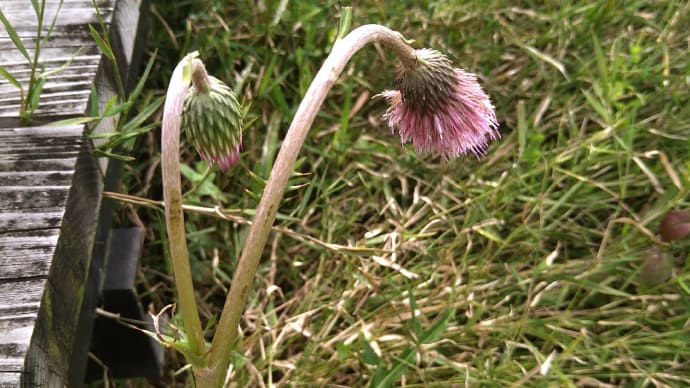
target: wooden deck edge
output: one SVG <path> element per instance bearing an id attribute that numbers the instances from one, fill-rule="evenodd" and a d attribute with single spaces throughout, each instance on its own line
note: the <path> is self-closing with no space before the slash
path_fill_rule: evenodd
<path id="1" fill-rule="evenodd" d="M 98 292 L 86 293 L 82 302 L 81 313 L 76 329 L 77 334 L 74 338 L 74 349 L 68 371 L 68 380 L 74 385 L 83 383 L 86 374 L 95 318 L 95 309 L 98 305 L 105 274 L 115 201 L 102 198 L 88 276 L 85 286 Z M 118 0 L 114 13 L 110 31 L 110 38 L 112 42 L 121 78 L 128 94 L 136 85 L 142 55 L 147 42 L 147 20 L 148 0 Z M 100 158 L 98 162 L 101 170 L 105 172 L 103 179 L 103 190 L 118 191 L 123 161 Z M 102 65 L 97 74 L 96 85 L 102 85 L 107 81 L 112 81 L 115 69 L 109 61 L 103 60 Z M 111 83 L 112 96 L 116 94 L 114 87 Z"/>
<path id="2" fill-rule="evenodd" d="M 41 304 L 21 376 L 21 386 L 27 387 L 42 386 L 79 386 L 83 384 L 94 319 L 105 265 L 105 252 L 111 220 L 112 203 L 102 200 L 104 185 L 112 186 L 119 178 L 119 164 L 110 162 L 106 159 L 95 160 L 91 138 L 83 137 L 59 237 L 48 278 L 41 300 Z M 144 14 L 148 5 L 147 0 L 117 0 L 109 34 L 125 85 L 133 86 L 141 54 L 141 40 L 145 40 L 139 29 L 145 21 Z M 114 68 L 107 58 L 102 57 L 94 83 L 98 91 L 99 106 L 103 107 L 108 100 L 118 92 L 114 82 Z M 0 384 L 6 379 L 13 379 L 17 373 L 0 371 Z M 104 122 L 98 131 L 112 131 L 114 122 Z"/>
<path id="3" fill-rule="evenodd" d="M 84 139 L 77 161 L 75 174 L 69 194 L 64 218 L 48 279 L 45 286 L 38 315 L 25 362 L 25 374 L 22 380 L 22 386 L 74 386 L 65 382 L 72 355 L 83 350 L 75 348 L 75 338 L 84 335 L 76 331 L 84 297 L 89 292 L 95 291 L 85 289 L 86 280 L 89 273 L 103 186 L 102 177 L 95 159 L 88 139 Z"/>

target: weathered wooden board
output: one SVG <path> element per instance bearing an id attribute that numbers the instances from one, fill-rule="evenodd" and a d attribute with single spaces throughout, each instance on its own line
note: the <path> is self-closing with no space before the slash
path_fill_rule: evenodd
<path id="1" fill-rule="evenodd" d="M 0 331 L 4 333 L 5 340 L 0 351 L 0 364 L 3 368 L 3 373 L 0 373 L 0 386 L 10 383 L 13 379 L 18 378 L 23 370 L 24 364 L 24 355 L 27 351 L 32 333 L 33 323 L 36 319 L 38 308 L 37 302 L 35 305 L 24 306 L 24 311 L 20 311 L 21 306 L 15 307 L 10 311 L 3 306 L 3 317 L 0 321 Z M 37 289 L 37 287 L 29 287 L 33 289 Z M 10 290 L 2 290 L 3 291 L 10 292 Z M 1 290 L 4 286 L 0 286 Z"/>
<path id="2" fill-rule="evenodd" d="M 92 141 L 86 136 L 84 126 L 40 126 L 18 127 L 20 90 L 0 76 L 0 386 L 78 386 L 83 379 L 94 311 L 103 262 L 91 259 L 106 243 L 107 236 L 98 232 L 104 176 L 109 169 L 107 163 L 98 164 L 93 155 Z M 85 115 L 92 100 L 102 107 L 116 92 L 112 63 L 102 58 L 88 28 L 89 24 L 100 30 L 96 11 L 91 0 L 46 0 L 43 30 L 44 35 L 56 14 L 56 22 L 50 39 L 41 44 L 39 71 L 50 71 L 65 66 L 62 70 L 47 77 L 38 109 L 34 114 L 37 123 L 45 123 L 64 118 Z M 98 6 L 107 28 L 125 85 L 133 83 L 129 78 L 143 0 L 97 0 Z M 30 0 L 0 0 L 0 9 L 14 27 L 30 55 L 35 52 L 37 21 Z M 0 64 L 26 88 L 30 77 L 30 64 L 16 49 L 6 30 L 0 26 Z M 113 121 L 105 121 L 96 131 L 113 131 Z"/>
<path id="3" fill-rule="evenodd" d="M 90 142 L 83 136 L 83 126 L 0 128 L 0 166 L 4 179 L 0 188 L 0 264 L 0 374 L 11 373 L 0 378 L 7 385 L 12 385 L 12 379 L 20 377 L 23 384 L 28 386 L 61 381 L 69 362 L 64 359 L 72 354 L 74 333 L 67 332 L 76 325 L 93 244 L 100 198 L 101 176 L 91 152 Z M 57 373 L 41 372 L 44 367 Z"/>
<path id="4" fill-rule="evenodd" d="M 59 234 L 59 228 L 51 227 L 53 228 L 37 229 L 26 231 L 10 232 L 0 234 L 0 266 L 3 270 L 0 273 L 0 281 L 12 282 L 24 278 L 37 278 L 46 277 L 50 266 L 57 242 Z M 0 311 L 3 307 L 3 301 L 0 301 Z"/>

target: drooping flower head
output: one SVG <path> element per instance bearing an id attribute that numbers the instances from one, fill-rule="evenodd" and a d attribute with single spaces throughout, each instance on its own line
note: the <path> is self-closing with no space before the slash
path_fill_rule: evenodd
<path id="1" fill-rule="evenodd" d="M 217 164 L 221 170 L 225 170 L 239 161 L 242 138 L 242 125 L 241 108 L 232 90 L 220 80 L 208 75 L 202 62 L 195 58 L 192 63 L 192 85 L 186 95 L 184 102 L 181 127 L 195 146 L 201 157 L 212 165 Z"/>
<path id="2" fill-rule="evenodd" d="M 398 128 L 402 143 L 412 142 L 417 153 L 439 154 L 445 159 L 451 159 L 470 152 L 479 158 L 485 155 L 489 140 L 494 140 L 500 137 L 497 120 L 492 103 L 477 81 L 477 77 L 473 74 L 454 67 L 445 55 L 433 49 L 416 50 L 416 62 L 413 68 L 402 66 L 398 68 L 395 82 L 398 90 L 386 90 L 379 95 L 387 99 L 390 105 L 384 116 L 393 132 Z"/>

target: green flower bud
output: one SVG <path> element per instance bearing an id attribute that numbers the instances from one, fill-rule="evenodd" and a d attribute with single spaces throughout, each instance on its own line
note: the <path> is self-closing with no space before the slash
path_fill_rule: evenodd
<path id="1" fill-rule="evenodd" d="M 242 124 L 241 107 L 235 95 L 229 87 L 221 81 L 212 76 L 208 75 L 202 62 L 195 58 L 192 63 L 192 85 L 187 93 L 184 101 L 181 126 L 190 140 L 194 144 L 202 159 L 219 166 L 221 170 L 225 170 L 239 161 L 242 138 Z"/>

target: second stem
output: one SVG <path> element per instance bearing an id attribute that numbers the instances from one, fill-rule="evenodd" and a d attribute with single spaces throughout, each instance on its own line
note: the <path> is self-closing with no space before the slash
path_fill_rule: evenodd
<path id="1" fill-rule="evenodd" d="M 311 125 L 327 94 L 335 83 L 347 63 L 356 52 L 368 43 L 379 42 L 395 51 L 404 66 L 414 68 L 416 59 L 415 50 L 407 44 L 401 34 L 380 25 L 364 25 L 354 30 L 335 44 L 330 54 L 315 77 L 298 108 L 284 140 L 258 206 L 253 222 L 245 243 L 213 340 L 208 361 L 210 375 L 215 377 L 213 386 L 218 387 L 222 386 L 229 363 L 232 348 L 238 336 L 238 325 L 245 306 L 248 292 L 252 284 L 263 251 L 295 162 Z"/>

